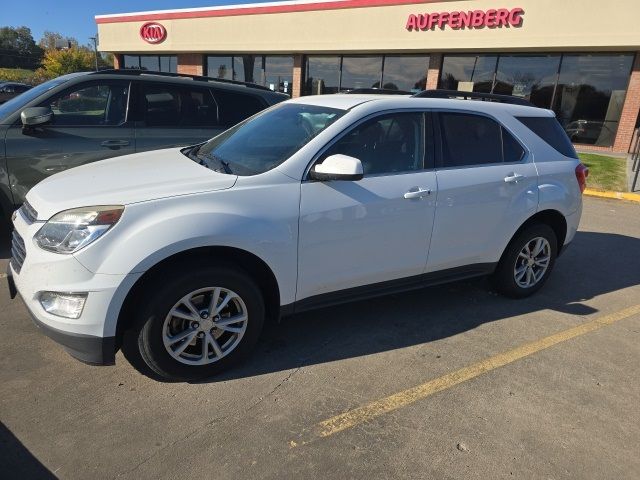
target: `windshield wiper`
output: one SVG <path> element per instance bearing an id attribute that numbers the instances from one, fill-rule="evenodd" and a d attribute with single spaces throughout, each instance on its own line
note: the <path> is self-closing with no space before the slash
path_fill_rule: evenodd
<path id="1" fill-rule="evenodd" d="M 218 158 L 218 160 L 223 167 L 225 173 L 229 174 L 233 174 L 233 172 L 229 165 L 230 164 L 226 161 Z"/>

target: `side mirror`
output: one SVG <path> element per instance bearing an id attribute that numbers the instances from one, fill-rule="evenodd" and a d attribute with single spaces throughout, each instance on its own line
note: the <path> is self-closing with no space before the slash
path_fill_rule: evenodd
<path id="1" fill-rule="evenodd" d="M 40 125 L 48 123 L 52 121 L 54 114 L 50 107 L 30 107 L 24 109 L 21 113 L 21 120 L 23 125 L 28 127 Z"/>
<path id="2" fill-rule="evenodd" d="M 361 161 L 356 158 L 341 154 L 328 156 L 321 164 L 316 164 L 309 174 L 310 179 L 322 181 L 338 180 L 357 181 L 363 179 L 363 167 Z"/>

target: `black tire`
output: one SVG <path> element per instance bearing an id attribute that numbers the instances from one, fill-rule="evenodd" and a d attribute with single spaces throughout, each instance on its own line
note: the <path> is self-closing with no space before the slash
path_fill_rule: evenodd
<path id="1" fill-rule="evenodd" d="M 125 336 L 125 343 L 135 347 L 146 367 L 162 379 L 172 381 L 191 381 L 213 376 L 227 369 L 247 357 L 259 339 L 265 319 L 265 308 L 262 294 L 260 289 L 247 273 L 240 269 L 230 266 L 202 266 L 190 265 L 181 271 L 165 271 L 166 275 L 156 276 L 146 285 L 137 303 L 143 307 L 135 314 L 137 320 Z M 246 306 L 248 318 L 245 332 L 237 346 L 225 356 L 210 364 L 197 366 L 184 364 L 172 357 L 163 344 L 163 327 L 166 316 L 172 307 L 184 296 L 199 289 L 208 287 L 221 287 L 231 290 L 239 295 Z M 143 373 L 148 374 L 133 361 L 131 363 Z"/>
<path id="2" fill-rule="evenodd" d="M 534 224 L 527 227 L 516 235 L 511 241 L 507 247 L 492 277 L 492 282 L 495 289 L 501 294 L 511 298 L 524 298 L 529 296 L 538 291 L 544 284 L 547 280 L 554 266 L 557 254 L 557 238 L 553 229 L 545 224 Z M 519 254 L 527 243 L 538 237 L 544 238 L 549 242 L 550 250 L 550 258 L 548 266 L 542 277 L 532 286 L 525 288 L 519 285 L 516 281 L 514 271 Z"/>

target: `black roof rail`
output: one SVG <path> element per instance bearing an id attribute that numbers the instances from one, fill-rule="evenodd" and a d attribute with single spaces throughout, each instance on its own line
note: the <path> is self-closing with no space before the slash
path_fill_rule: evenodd
<path id="1" fill-rule="evenodd" d="M 493 94 L 487 93 L 471 92 L 452 90 L 425 90 L 414 95 L 412 97 L 421 98 L 459 99 L 485 101 L 535 107 L 531 102 L 522 98 L 509 95 Z"/>
<path id="2" fill-rule="evenodd" d="M 263 90 L 272 91 L 268 87 L 250 82 L 246 82 L 234 80 L 216 78 L 204 76 L 183 74 L 175 73 L 154 71 L 138 69 L 128 69 L 108 69 L 90 72 L 90 74 L 111 74 L 137 76 L 144 75 L 149 75 L 173 78 L 186 78 L 194 80 L 225 83 L 250 87 Z"/>
<path id="3" fill-rule="evenodd" d="M 412 92 L 400 90 L 393 89 L 377 88 L 355 88 L 341 93 L 352 94 L 369 94 L 392 95 L 412 95 Z"/>

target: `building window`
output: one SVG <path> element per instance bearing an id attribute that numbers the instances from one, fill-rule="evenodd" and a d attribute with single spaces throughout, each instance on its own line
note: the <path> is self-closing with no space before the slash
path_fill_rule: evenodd
<path id="1" fill-rule="evenodd" d="M 124 69 L 137 69 L 173 73 L 177 73 L 177 56 L 173 55 L 124 55 Z"/>
<path id="2" fill-rule="evenodd" d="M 355 89 L 366 88 L 379 88 L 381 84 L 382 70 L 382 56 L 377 56 L 355 57 L 344 56 L 342 60 L 341 78 L 340 91 Z"/>
<path id="3" fill-rule="evenodd" d="M 440 82 L 440 88 L 451 90 L 459 90 L 473 92 L 490 93 L 492 90 L 497 60 L 497 55 L 457 55 L 453 56 L 446 56 L 443 61 Z"/>
<path id="4" fill-rule="evenodd" d="M 527 99 L 537 106 L 554 110 L 561 124 L 573 142 L 608 147 L 613 145 L 626 94 L 634 54 L 509 54 L 505 55 L 452 55 L 444 57 L 439 87 L 445 89 L 514 95 Z"/>
<path id="5" fill-rule="evenodd" d="M 573 142 L 601 146 L 611 146 L 614 142 L 626 94 L 633 58 L 633 54 L 601 55 L 568 54 L 563 56 L 555 97 L 552 107 L 558 119 L 569 135 Z"/>
<path id="6" fill-rule="evenodd" d="M 340 85 L 340 80 L 341 56 L 308 56 L 305 69 L 306 75 L 304 92 L 306 95 L 338 93 Z"/>
<path id="7" fill-rule="evenodd" d="M 390 55 L 386 56 L 314 56 L 306 57 L 304 95 L 336 93 L 353 89 L 366 88 L 382 88 L 415 92 L 424 90 L 429 61 L 429 56 Z"/>
<path id="8" fill-rule="evenodd" d="M 384 57 L 383 80 L 383 88 L 390 89 L 409 91 L 416 93 L 425 89 L 427 72 L 429 63 L 429 56 L 413 56 L 403 55 L 393 56 L 389 55 Z"/>
<path id="9" fill-rule="evenodd" d="M 224 55 L 222 56 L 207 56 L 207 76 L 214 78 L 241 81 L 266 86 L 275 91 L 291 94 L 291 87 L 293 68 L 293 56 L 234 55 Z"/>

